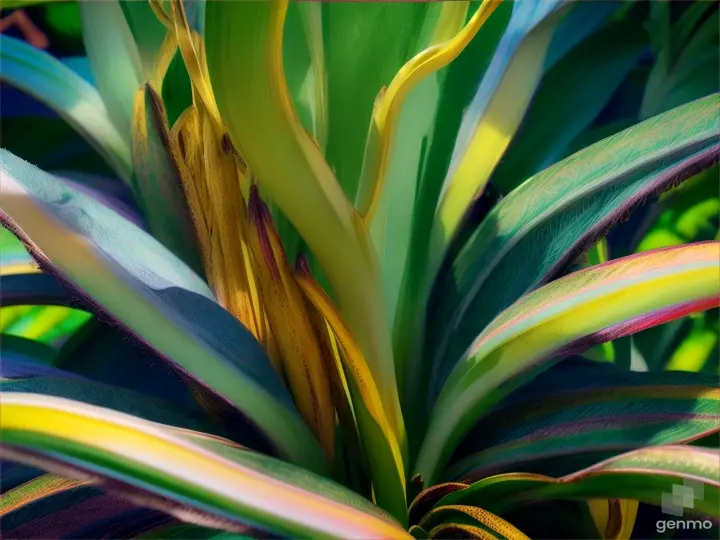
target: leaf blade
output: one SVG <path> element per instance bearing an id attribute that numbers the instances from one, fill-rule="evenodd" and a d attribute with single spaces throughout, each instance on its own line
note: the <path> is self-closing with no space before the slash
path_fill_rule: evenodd
<path id="1" fill-rule="evenodd" d="M 451 270 L 436 283 L 437 316 L 431 319 L 441 330 L 432 332 L 428 343 L 433 359 L 424 359 L 433 365 L 433 391 L 437 391 L 452 365 L 470 344 L 474 336 L 502 309 L 533 288 L 545 282 L 575 258 L 575 254 L 646 196 L 680 181 L 713 164 L 720 154 L 720 122 L 714 112 L 720 96 L 716 94 L 681 107 L 609 138 L 578 153 L 533 177 L 502 200 L 475 231 L 454 261 Z M 545 242 L 546 235 L 552 235 L 554 243 Z M 658 128 L 673 125 L 673 130 Z"/>
<path id="2" fill-rule="evenodd" d="M 96 308 L 149 345 L 164 358 L 171 360 L 223 400 L 239 408 L 273 439 L 282 453 L 320 471 L 324 466 L 314 451 L 317 443 L 299 417 L 290 398 L 260 347 L 249 332 L 215 302 L 206 284 L 159 243 L 116 214 L 10 154 L 1 152 L 0 171 L 2 175 L 1 220 L 31 247 L 34 256 L 60 275 L 68 285 L 90 299 Z"/>
<path id="3" fill-rule="evenodd" d="M 720 259 L 720 242 L 708 242 L 653 252 L 617 260 L 577 272 L 547 285 L 525 296 L 493 320 L 468 350 L 445 384 L 436 404 L 420 454 L 417 466 L 425 478 L 435 478 L 459 439 L 476 419 L 503 395 L 502 383 L 511 384 L 524 374 L 531 377 L 535 371 L 547 366 L 549 360 L 583 350 L 591 345 L 638 331 L 685 314 L 715 306 L 720 302 L 720 283 L 716 280 Z M 649 299 L 646 294 L 657 285 L 662 292 Z"/>
<path id="4" fill-rule="evenodd" d="M 129 182 L 132 172 L 129 142 L 114 125 L 98 92 L 88 83 L 69 68 L 49 55 L 21 41 L 2 35 L 0 41 L 2 64 L 0 79 L 31 95 L 57 112 L 70 124 L 101 154 L 120 177 Z"/>
<path id="5" fill-rule="evenodd" d="M 160 485 L 174 497 L 223 519 L 223 529 L 230 524 L 240 525 L 246 519 L 263 527 L 289 534 L 328 537 L 333 536 L 407 538 L 407 533 L 381 513 L 373 512 L 370 503 L 361 501 L 337 485 L 286 465 L 279 471 L 271 469 L 281 464 L 269 459 L 239 451 L 222 451 L 216 446 L 200 446 L 196 440 L 184 439 L 148 422 L 122 414 L 65 400 L 28 394 L 15 394 L 4 397 L 3 444 L 16 445 L 42 452 L 51 451 L 60 452 L 61 461 L 78 459 L 85 466 L 99 466 L 101 473 L 112 477 L 121 472 L 131 484 L 144 477 L 151 481 L 145 488 L 156 493 Z M 341 503 L 327 498 L 322 493 L 323 489 L 332 490 Z M 290 478 L 283 480 L 283 474 L 295 474 L 296 482 L 306 481 L 304 490 Z M 277 500 L 283 500 L 282 511 L 277 508 Z M 95 460 L 88 459 L 90 450 Z"/>

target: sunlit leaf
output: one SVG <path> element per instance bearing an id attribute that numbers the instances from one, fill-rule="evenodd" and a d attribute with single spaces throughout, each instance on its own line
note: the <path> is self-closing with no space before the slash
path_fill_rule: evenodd
<path id="1" fill-rule="evenodd" d="M 405 440 L 404 424 L 400 411 L 391 346 L 377 263 L 366 228 L 355 212 L 319 149 L 300 124 L 289 95 L 281 63 L 282 33 L 288 2 L 267 3 L 245 2 L 212 2 L 206 8 L 206 43 L 208 68 L 219 110 L 234 143 L 262 188 L 287 216 L 303 237 L 322 267 L 337 298 L 338 307 L 368 360 L 393 428 L 400 442 Z"/>
<path id="2" fill-rule="evenodd" d="M 508 306 L 523 294 L 561 272 L 581 251 L 649 195 L 668 188 L 706 168 L 712 167 L 720 152 L 720 118 L 714 113 L 720 99 L 715 95 L 683 106 L 602 141 L 536 175 L 499 202 L 471 236 L 447 272 L 440 276 L 427 325 L 429 333 L 424 364 L 433 383 L 431 389 L 436 392 L 449 371 L 477 335 L 500 310 Z"/>
<path id="3" fill-rule="evenodd" d="M 32 247 L 34 256 L 63 276 L 67 283 L 92 299 L 94 305 L 124 329 L 137 335 L 163 357 L 175 363 L 206 388 L 236 406 L 266 433 L 283 455 L 316 470 L 323 470 L 323 465 L 316 444 L 262 350 L 251 334 L 215 302 L 210 291 L 202 280 L 154 239 L 104 206 L 62 184 L 5 151 L 1 154 L 2 192 L 0 206 L 3 223 Z"/>
<path id="4" fill-rule="evenodd" d="M 531 377 L 556 358 L 583 351 L 593 345 L 629 334 L 695 312 L 720 305 L 720 283 L 717 278 L 720 267 L 720 242 L 708 242 L 635 255 L 579 271 L 542 287 L 523 297 L 493 320 L 475 340 L 447 380 L 433 410 L 428 430 L 418 458 L 417 471 L 427 479 L 435 479 L 459 440 L 479 417 L 508 392 L 509 388 L 522 381 L 522 374 Z"/>
<path id="5" fill-rule="evenodd" d="M 3 398 L 2 432 L 3 444 L 15 459 L 34 461 L 46 468 L 74 476 L 85 474 L 104 483 L 107 488 L 192 522 L 238 532 L 248 530 L 246 522 L 284 535 L 319 538 L 333 537 L 354 538 L 408 538 L 408 534 L 391 519 L 367 501 L 336 484 L 291 465 L 207 439 L 171 431 L 158 425 L 134 417 L 68 400 L 32 394 L 5 394 Z"/>

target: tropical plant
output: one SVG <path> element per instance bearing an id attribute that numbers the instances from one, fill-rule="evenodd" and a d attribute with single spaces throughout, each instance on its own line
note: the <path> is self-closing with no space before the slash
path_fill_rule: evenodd
<path id="1" fill-rule="evenodd" d="M 702 487 L 703 495 L 684 507 L 703 526 L 720 518 L 719 392 L 714 374 L 686 371 L 632 371 L 619 359 L 630 335 L 718 307 L 720 300 L 720 241 L 706 239 L 710 208 L 683 221 L 665 214 L 706 202 L 720 151 L 719 96 L 708 75 L 718 7 L 701 1 L 676 10 L 665 4 L 573 3 L 555 0 L 412 3 L 150 2 L 87 2 L 79 4 L 94 86 L 63 63 L 19 41 L 2 36 L 0 77 L 50 107 L 84 136 L 133 196 L 129 204 L 116 182 L 67 171 L 46 172 L 6 150 L 0 151 L 0 219 L 7 230 L 1 255 L 3 316 L 45 325 L 2 335 L 2 481 L 0 509 L 5 537 L 291 538 L 622 538 L 655 534 L 659 508 L 681 485 Z M 651 199 L 681 184 L 653 206 L 640 245 L 618 248 L 609 231 Z M 654 250 L 654 238 L 670 226 L 679 239 Z"/>

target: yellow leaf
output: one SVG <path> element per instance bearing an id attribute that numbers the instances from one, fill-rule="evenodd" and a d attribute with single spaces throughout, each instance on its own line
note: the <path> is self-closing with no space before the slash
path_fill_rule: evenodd
<path id="1" fill-rule="evenodd" d="M 273 224 L 269 210 L 259 196 L 257 187 L 253 186 L 250 191 L 249 208 L 249 242 L 256 264 L 259 289 L 272 332 L 283 359 L 283 365 L 289 388 L 302 415 L 325 449 L 331 460 L 334 456 L 334 442 L 335 416 L 331 398 L 330 383 L 322 357 L 320 342 L 315 332 L 301 292 L 289 267 L 279 238 Z"/>

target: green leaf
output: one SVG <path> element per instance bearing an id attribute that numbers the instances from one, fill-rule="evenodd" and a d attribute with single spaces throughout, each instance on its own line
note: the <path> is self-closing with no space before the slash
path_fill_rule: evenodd
<path id="1" fill-rule="evenodd" d="M 445 475 L 449 478 L 477 479 L 501 472 L 521 470 L 553 475 L 566 473 L 586 456 L 602 453 L 617 453 L 647 446 L 686 443 L 720 431 L 720 393 L 716 388 L 716 377 L 693 373 L 637 373 L 592 363 L 575 364 L 563 362 L 511 395 L 508 400 L 479 422 L 465 438 L 459 453 L 462 458 L 451 466 Z"/>
<path id="2" fill-rule="evenodd" d="M 151 8 L 148 0 L 140 0 L 131 2 L 118 1 L 118 2 L 136 45 L 140 62 L 141 62 L 144 82 L 154 80 L 158 66 L 158 55 L 168 30 L 158 19 Z"/>
<path id="3" fill-rule="evenodd" d="M 287 391 L 271 366 L 262 349 L 249 332 L 215 302 L 206 284 L 159 243 L 132 224 L 86 196 L 64 185 L 12 155 L 2 151 L 0 158 L 2 177 L 1 218 L 6 226 L 32 247 L 34 256 L 59 273 L 68 284 L 93 301 L 96 307 L 127 331 L 137 335 L 154 350 L 183 369 L 191 378 L 202 381 L 202 385 L 240 409 L 275 444 L 282 455 L 311 469 L 323 470 L 318 444 L 300 418 Z"/>
<path id="4" fill-rule="evenodd" d="M 5 276 L 18 273 L 27 273 L 35 269 L 35 263 L 21 242 L 8 230 L 4 228 L 0 228 L 0 275 Z"/>
<path id="5" fill-rule="evenodd" d="M 354 199 L 360 178 L 366 141 L 375 99 L 383 86 L 387 86 L 403 64 L 415 54 L 416 42 L 419 38 L 427 11 L 433 9 L 431 4 L 417 2 L 387 3 L 341 3 L 323 3 L 323 32 L 327 74 L 328 112 L 328 135 L 326 153 L 328 161 L 348 197 Z"/>
<path id="6" fill-rule="evenodd" d="M 0 34 L 0 80 L 11 85 L 32 96 L 55 111 L 78 131 L 105 159 L 117 174 L 128 182 L 131 174 L 129 127 L 126 135 L 114 125 L 102 99 L 96 90 L 79 75 L 48 54 L 21 41 Z"/>
<path id="7" fill-rule="evenodd" d="M 567 11 L 561 8 L 563 0 L 536 1 L 514 3 L 513 13 L 491 63 L 467 110 L 456 139 L 449 169 L 444 181 L 431 234 L 430 265 L 430 278 L 434 277 L 471 201 L 480 194 L 519 126 L 541 76 L 546 55 L 554 30 Z"/>
<path id="8" fill-rule="evenodd" d="M 426 195 L 418 189 L 426 163 L 428 145 L 433 138 L 433 129 L 446 80 L 451 73 L 450 65 L 470 46 L 477 33 L 482 31 L 496 8 L 496 3 L 484 1 L 472 15 L 468 23 L 463 24 L 468 5 L 461 3 L 444 3 L 436 18 L 427 17 L 423 31 L 430 45 L 402 67 L 385 91 L 375 101 L 365 152 L 361 181 L 355 200 L 355 207 L 370 224 L 372 239 L 380 259 L 385 295 L 388 305 L 390 324 L 393 325 L 411 237 L 416 199 Z"/>
<path id="9" fill-rule="evenodd" d="M 717 160 L 720 149 L 720 119 L 715 113 L 720 100 L 717 94 L 661 115 L 593 145 L 534 176 L 498 203 L 471 236 L 446 273 L 440 276 L 435 287 L 435 299 L 427 325 L 428 333 L 423 368 L 431 377 L 431 392 L 436 392 L 461 355 L 495 315 L 525 293 L 550 279 L 575 259 L 581 251 L 650 195 L 668 188 L 710 166 Z"/>
<path id="10" fill-rule="evenodd" d="M 405 440 L 405 430 L 399 404 L 392 351 L 378 266 L 366 226 L 356 213 L 319 149 L 302 127 L 293 106 L 281 66 L 282 38 L 287 2 L 211 2 L 206 7 L 206 44 L 208 68 L 220 114 L 234 144 L 265 191 L 298 230 L 321 265 L 335 294 L 340 311 L 369 363 L 392 427 L 402 447 Z"/>
<path id="11" fill-rule="evenodd" d="M 720 283 L 717 279 L 720 262 L 720 242 L 708 242 L 631 256 L 577 272 L 549 284 L 523 297 L 493 320 L 476 339 L 453 370 L 434 406 L 429 427 L 418 458 L 417 471 L 430 483 L 437 477 L 461 438 L 483 414 L 513 387 L 547 367 L 550 360 L 584 350 L 595 344 L 610 340 L 695 312 L 717 306 L 720 298 Z"/>
<path id="12" fill-rule="evenodd" d="M 180 115 L 193 104 L 191 82 L 181 54 L 177 49 L 169 65 L 162 82 L 162 100 L 166 108 L 168 117 L 168 123 L 171 128 Z"/>
<path id="13" fill-rule="evenodd" d="M 444 179 L 438 200 L 429 201 L 433 208 L 431 229 L 428 237 L 418 241 L 428 242 L 426 257 L 420 259 L 421 266 L 415 267 L 413 257 L 408 262 L 408 272 L 418 272 L 418 277 L 411 278 L 412 284 L 403 284 L 401 295 L 401 318 L 395 331 L 396 342 L 408 335 L 423 336 L 422 318 L 431 288 L 452 240 L 457 234 L 463 218 L 474 199 L 480 196 L 493 171 L 518 127 L 541 75 L 546 52 L 555 28 L 566 11 L 559 8 L 563 0 L 552 0 L 547 2 L 530 1 L 513 3 L 511 17 L 496 47 L 492 60 L 465 111 L 458 131 L 450 135 L 455 141 L 448 169 L 440 172 Z M 420 397 L 416 394 L 425 392 L 425 367 L 419 364 L 422 346 L 395 346 L 401 349 L 398 354 L 398 371 L 408 396 L 403 398 L 405 410 L 416 410 Z"/>
<path id="14" fill-rule="evenodd" d="M 368 501 L 334 483 L 292 465 L 200 436 L 174 431 L 135 417 L 69 400 L 31 394 L 14 393 L 3 395 L 3 413 L 0 423 L 3 443 L 7 455 L 21 461 L 32 461 L 51 471 L 75 477 L 89 474 L 90 478 L 107 479 L 107 488 L 142 501 L 144 506 L 157 508 L 195 524 L 210 525 L 234 532 L 245 532 L 247 523 L 286 536 L 321 538 L 409 538 L 408 534 L 388 516 Z"/>
<path id="15" fill-rule="evenodd" d="M 93 73 L 97 88 L 108 111 L 109 117 L 124 140 L 130 141 L 134 96 L 144 79 L 141 62 L 137 47 L 118 0 L 109 0 L 100 2 L 79 2 L 83 28 L 83 40 Z M 113 58 L 112 63 L 107 58 Z"/>
<path id="16" fill-rule="evenodd" d="M 185 195 L 179 171 L 171 153 L 166 115 L 160 96 L 150 85 L 144 84 L 135 96 L 132 154 L 134 170 L 134 190 L 147 221 L 150 233 L 196 272 L 203 276 L 202 258 L 195 229 Z"/>
<path id="17" fill-rule="evenodd" d="M 672 353 L 663 368 L 669 370 L 702 371 L 718 376 L 718 345 L 720 333 L 720 318 L 718 310 L 711 310 L 698 317 L 688 318 L 688 331 Z"/>
<path id="18" fill-rule="evenodd" d="M 283 67 L 291 97 L 301 123 L 306 130 L 311 133 L 322 150 L 327 140 L 327 75 L 325 71 L 325 53 L 323 45 L 323 34 L 322 5 L 315 3 L 290 3 L 283 32 Z"/>
<path id="19" fill-rule="evenodd" d="M 455 140 L 465 110 L 472 100 L 474 93 L 489 65 L 510 18 L 514 4 L 509 2 L 501 2 L 471 41 L 455 60 L 437 74 L 438 82 L 443 79 L 439 91 L 437 109 L 431 128 L 433 135 L 424 142 L 425 148 L 420 147 L 423 162 L 418 164 L 418 175 L 412 212 L 408 242 L 405 263 L 402 241 L 405 237 L 400 209 L 409 209 L 411 192 L 403 193 L 393 182 L 388 183 L 393 192 L 386 195 L 387 199 L 380 202 L 379 216 L 373 222 L 373 236 L 382 259 L 384 250 L 387 255 L 383 262 L 387 300 L 391 309 L 395 300 L 392 287 L 395 283 L 394 270 L 401 265 L 403 273 L 397 300 L 397 312 L 393 325 L 394 349 L 401 395 L 412 390 L 411 377 L 406 375 L 405 371 L 411 360 L 422 348 L 422 344 L 413 344 L 406 336 L 420 334 L 427 304 L 421 296 L 427 288 L 427 271 L 430 233 L 443 181 L 448 169 Z M 394 211 L 387 216 L 393 216 L 392 227 L 384 227 L 387 238 L 383 240 L 383 204 Z M 430 91 L 435 81 L 429 80 L 411 93 L 408 100 L 415 100 L 414 95 Z M 400 128 L 412 118 L 413 106 L 408 112 L 409 118 L 405 119 L 405 110 L 400 119 Z M 413 422 L 412 408 L 405 409 L 406 421 Z"/>
<path id="20" fill-rule="evenodd" d="M 522 126 L 492 177 L 492 182 L 506 194 L 534 174 L 557 162 L 573 139 L 591 124 L 638 61 L 648 44 L 647 36 L 636 22 L 621 21 L 609 25 L 587 38 L 572 50 L 545 74 L 533 99 Z M 577 66 L 585 63 L 593 68 L 582 76 L 578 75 Z"/>
<path id="21" fill-rule="evenodd" d="M 691 446 L 655 446 L 632 451 L 609 459 L 579 471 L 557 479 L 540 475 L 517 473 L 486 478 L 442 498 L 437 505 L 458 504 L 478 505 L 501 515 L 511 509 L 530 502 L 554 499 L 588 499 L 609 498 L 632 499 L 680 511 L 684 508 L 679 504 L 673 504 L 666 500 L 672 494 L 689 493 L 685 510 L 718 518 L 720 505 L 720 454 L 718 450 Z"/>
<path id="22" fill-rule="evenodd" d="M 71 308 L 58 306 L 8 306 L 0 308 L 0 329 L 3 333 L 35 340 L 54 347 L 62 345 L 79 328 L 91 317 L 87 312 Z"/>

